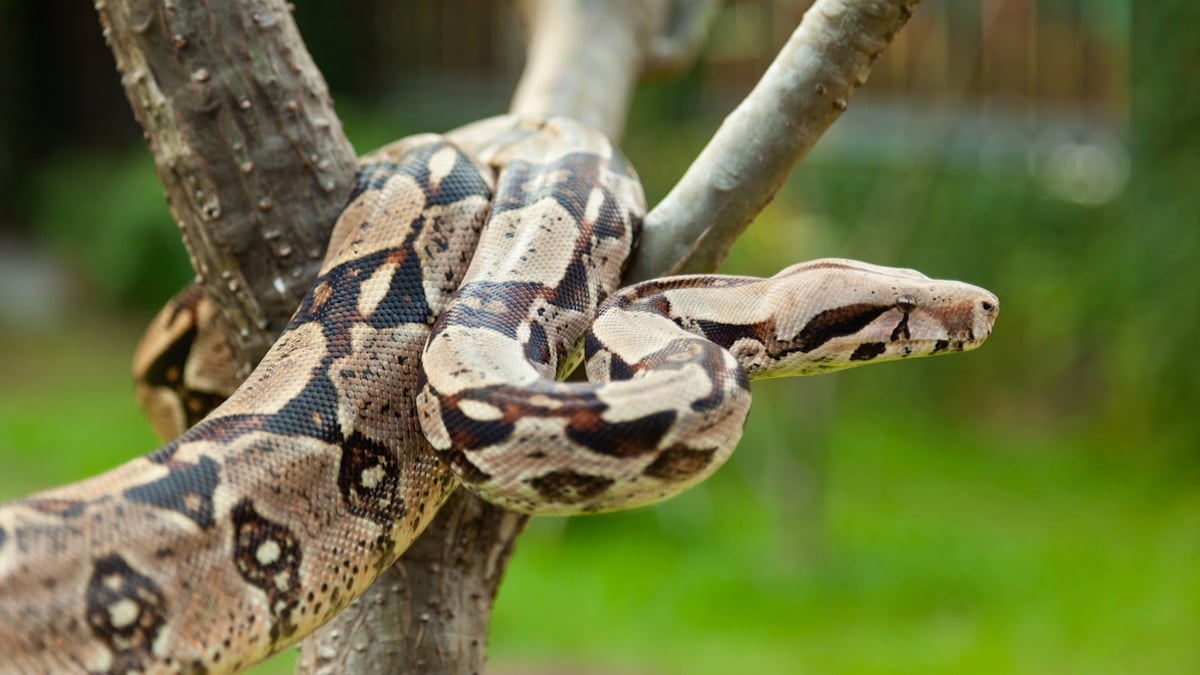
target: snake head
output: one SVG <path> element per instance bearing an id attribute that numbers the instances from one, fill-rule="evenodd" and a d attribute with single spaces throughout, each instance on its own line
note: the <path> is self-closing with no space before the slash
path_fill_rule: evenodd
<path id="1" fill-rule="evenodd" d="M 789 303 L 797 308 L 774 326 L 773 363 L 758 375 L 751 370 L 751 376 L 806 375 L 842 369 L 868 363 L 964 351 L 978 347 L 990 334 L 1000 306 L 994 293 L 959 281 L 933 279 L 913 270 L 884 267 L 850 260 L 824 259 L 792 266 L 774 276 L 764 302 L 784 306 Z"/>

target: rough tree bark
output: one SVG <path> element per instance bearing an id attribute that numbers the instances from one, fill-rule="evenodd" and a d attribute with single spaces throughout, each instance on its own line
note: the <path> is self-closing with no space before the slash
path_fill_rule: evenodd
<path id="1" fill-rule="evenodd" d="M 352 181 L 354 160 L 320 73 L 313 64 L 283 0 L 196 4 L 164 0 L 98 0 L 96 6 L 137 120 L 142 126 L 198 277 L 224 310 L 237 357 L 244 370 L 264 353 L 315 276 L 327 235 Z M 754 94 L 729 118 L 669 198 L 651 212 L 635 275 L 651 276 L 681 265 L 680 257 L 691 256 L 690 271 L 714 266 L 824 128 L 843 110 L 851 91 L 865 80 L 871 63 L 909 16 L 916 0 L 818 0 Z M 300 670 L 309 672 L 477 672 L 482 669 L 487 619 L 509 552 L 526 519 L 491 507 L 459 491 L 405 556 L 364 597 L 303 646 Z M 630 92 L 640 71 L 684 64 L 699 43 L 713 1 L 624 0 L 610 3 L 581 0 L 528 0 L 523 6 L 531 32 L 529 66 L 513 104 L 514 112 L 573 115 L 617 135 L 622 127 Z M 550 25 L 573 36 L 566 41 L 546 35 Z M 707 230 L 699 250 L 685 245 Z M 599 11 L 607 19 L 598 25 L 585 20 Z M 693 200 L 709 205 L 709 211 L 686 208 Z"/>
<path id="2" fill-rule="evenodd" d="M 262 357 L 307 291 L 322 258 L 331 226 L 350 189 L 356 158 L 334 111 L 326 84 L 304 46 L 285 2 L 281 0 L 250 0 L 226 3 L 194 3 L 165 0 L 97 0 L 95 5 L 133 111 L 150 148 L 171 211 L 180 229 L 199 281 L 222 310 L 242 377 Z"/>

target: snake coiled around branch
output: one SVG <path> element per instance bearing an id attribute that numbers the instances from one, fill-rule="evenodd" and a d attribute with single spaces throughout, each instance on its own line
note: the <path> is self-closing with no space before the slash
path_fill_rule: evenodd
<path id="1" fill-rule="evenodd" d="M 0 670 L 8 672 L 228 672 L 242 669 L 305 636 L 359 595 L 401 554 L 460 483 L 497 504 L 532 513 L 579 513 L 625 508 L 675 495 L 713 472 L 736 446 L 749 404 L 751 378 L 819 373 L 862 364 L 971 349 L 987 338 L 999 306 L 993 295 L 974 286 L 847 260 L 821 260 L 794 266 L 768 279 L 718 276 L 676 277 L 618 288 L 645 209 L 636 174 L 601 134 L 570 121 L 497 118 L 446 135 L 407 138 L 364 158 L 351 197 L 333 233 L 321 274 L 287 328 L 251 376 L 218 408 L 173 442 L 100 476 L 0 506 Z M 160 430 L 188 423 L 222 388 L 171 405 L 188 373 L 205 370 L 141 356 L 142 396 L 163 419 Z M 578 362 L 582 345 L 591 382 L 556 382 Z M 173 326 L 173 314 L 155 325 Z"/>

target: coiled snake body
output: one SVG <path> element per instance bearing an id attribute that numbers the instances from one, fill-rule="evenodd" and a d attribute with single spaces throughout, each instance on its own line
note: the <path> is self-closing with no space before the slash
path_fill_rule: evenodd
<path id="1" fill-rule="evenodd" d="M 674 495 L 713 472 L 733 450 L 748 410 L 750 378 L 822 372 L 864 363 L 973 348 L 988 336 L 998 305 L 994 295 L 976 287 L 852 261 L 824 260 L 794 266 L 769 279 L 711 276 L 677 277 L 616 289 L 645 208 L 633 171 L 600 134 L 563 119 L 532 123 L 501 117 L 449 135 L 408 138 L 364 158 L 352 196 L 336 227 L 319 278 L 286 330 L 248 380 L 227 401 L 176 441 L 100 476 L 0 506 L 0 672 L 235 672 L 298 640 L 344 607 L 405 550 L 460 481 L 487 499 L 525 512 L 567 514 L 624 508 Z M 580 342 L 586 343 L 588 382 L 557 383 L 554 377 L 574 366 Z"/>

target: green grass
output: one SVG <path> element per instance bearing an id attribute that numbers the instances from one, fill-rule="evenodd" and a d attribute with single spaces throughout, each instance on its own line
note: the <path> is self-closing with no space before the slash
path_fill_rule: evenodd
<path id="1" fill-rule="evenodd" d="M 876 385 L 896 378 L 891 366 L 842 376 L 832 418 L 807 415 L 827 381 L 770 382 L 759 386 L 746 440 L 728 467 L 699 489 L 658 507 L 625 514 L 567 520 L 537 519 L 519 543 L 493 615 L 490 658 L 498 669 L 640 673 L 1196 673 L 1200 666 L 1200 490 L 1194 480 L 1077 432 L 973 421 L 949 423 L 935 406 L 904 399 L 884 407 Z M 38 335 L 0 334 L 0 496 L 7 498 L 102 470 L 155 444 L 132 403 L 126 363 L 139 327 L 105 324 Z M 289 672 L 290 654 L 255 672 Z M 895 366 L 918 380 L 925 364 Z"/>
<path id="2" fill-rule="evenodd" d="M 32 333 L 17 333 L 0 326 L 0 464 L 6 469 L 0 473 L 0 497 L 9 498 L 98 472 L 150 450 L 158 444 L 150 428 L 142 418 L 134 400 L 130 366 L 131 353 L 145 319 L 132 319 L 127 326 L 95 317 L 92 324 L 85 322 Z"/>
<path id="3" fill-rule="evenodd" d="M 609 524 L 573 520 L 561 534 L 538 527 L 526 537 L 502 591 L 492 629 L 496 660 L 571 657 L 581 661 L 638 664 L 665 673 L 771 672 L 931 673 L 1188 673 L 1200 670 L 1200 567 L 1200 493 L 1194 485 L 1140 474 L 1127 463 L 1109 460 L 1066 439 L 1044 443 L 981 435 L 968 427 L 939 425 L 936 420 L 854 416 L 842 407 L 831 428 L 825 498 L 814 538 L 807 514 L 770 504 L 733 465 L 708 486 L 648 513 L 608 517 Z M 756 403 L 783 411 L 790 385 L 772 385 Z M 789 452 L 789 448 L 762 448 L 748 437 L 735 460 L 754 452 Z"/>

